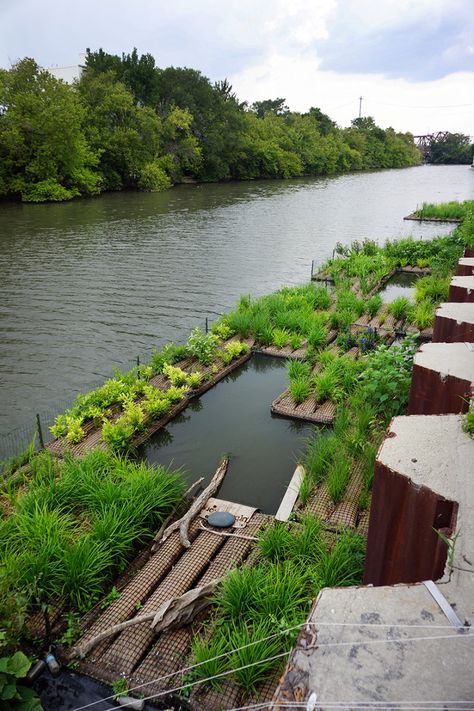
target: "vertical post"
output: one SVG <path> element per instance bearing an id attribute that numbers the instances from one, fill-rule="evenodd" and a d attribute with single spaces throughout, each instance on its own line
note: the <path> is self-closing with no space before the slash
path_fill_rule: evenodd
<path id="1" fill-rule="evenodd" d="M 140 365 L 140 358 L 138 354 L 136 360 L 137 367 L 141 366 Z"/>
<path id="2" fill-rule="evenodd" d="M 36 417 L 37 429 L 40 446 L 41 449 L 44 449 L 44 443 L 40 418 L 39 414 L 37 412 Z"/>
<path id="3" fill-rule="evenodd" d="M 208 334 L 208 317 L 206 317 L 205 322 L 205 333 Z"/>
<path id="4" fill-rule="evenodd" d="M 312 279 L 314 271 L 314 260 L 313 258 L 311 265 L 311 279 Z"/>

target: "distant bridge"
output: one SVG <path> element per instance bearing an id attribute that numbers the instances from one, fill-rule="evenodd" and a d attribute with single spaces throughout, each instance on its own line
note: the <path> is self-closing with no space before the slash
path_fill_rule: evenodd
<path id="1" fill-rule="evenodd" d="M 432 143 L 437 141 L 446 139 L 449 135 L 450 132 L 446 131 L 441 131 L 429 134 L 421 135 L 415 135 L 414 139 L 417 146 L 423 155 L 425 158 Z"/>

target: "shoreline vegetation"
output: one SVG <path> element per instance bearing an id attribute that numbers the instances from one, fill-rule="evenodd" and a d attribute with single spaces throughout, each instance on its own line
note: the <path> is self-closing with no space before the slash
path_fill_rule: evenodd
<path id="1" fill-rule="evenodd" d="M 9 70 L 0 69 L 0 198 L 28 202 L 62 201 L 103 192 L 130 189 L 159 192 L 179 183 L 334 175 L 347 172 L 415 166 L 421 163 L 421 155 L 410 133 L 397 133 L 392 128 L 380 129 L 370 117 L 355 118 L 349 128 L 341 128 L 317 107 L 305 113 L 291 112 L 282 98 L 258 101 L 250 106 L 238 99 L 227 80 L 212 83 L 198 71 L 190 68 L 158 68 L 151 54 L 138 56 L 137 52 L 120 57 L 100 51 L 87 53 L 86 67 L 80 80 L 71 86 L 57 79 L 29 58 L 22 59 Z"/>
<path id="2" fill-rule="evenodd" d="M 303 622 L 317 593 L 324 586 L 356 585 L 362 581 L 365 538 L 343 527 L 334 532 L 307 507 L 317 489 L 323 487 L 333 505 L 340 503 L 355 472 L 360 476 L 357 506 L 368 511 L 376 453 L 390 418 L 405 411 L 418 332 L 431 326 L 436 305 L 446 300 L 451 275 L 464 248 L 474 246 L 474 209 L 468 205 L 463 223 L 448 236 L 418 242 L 410 238 L 389 241 L 382 247 L 370 241 L 337 247 L 335 255 L 323 267 L 335 283 L 333 292 L 313 283 L 284 289 L 259 299 L 242 296 L 237 308 L 216 321 L 207 335 L 195 329 L 185 345 L 169 344 L 153 354 L 150 363 L 116 375 L 97 390 L 78 396 L 71 409 L 57 418 L 53 433 L 71 449 L 85 439 L 89 431 L 97 431 L 96 446 L 79 458 L 65 451 L 60 459 L 47 450 L 31 456 L 28 465 L 14 471 L 5 467 L 0 493 L 0 616 L 4 629 L 1 643 L 10 654 L 24 640 L 40 646 L 45 642 L 32 639 L 26 621 L 36 614 L 48 619 L 52 612 L 62 611 L 62 644 L 74 644 L 79 632 L 79 615 L 91 608 L 106 592 L 116 575 L 182 500 L 185 486 L 181 474 L 135 462 L 128 449 L 146 431 L 152 419 L 156 420 L 228 366 L 249 355 L 250 344 L 303 351 L 300 358 L 288 361 L 289 389 L 295 405 L 309 396 L 334 403 L 336 413 L 332 428 L 317 428 L 308 440 L 302 462 L 305 470 L 298 507 L 290 524 L 273 522 L 260 535 L 252 565 L 230 572 L 218 588 L 211 617 L 193 643 L 191 663 L 201 663 L 187 683 L 284 653 L 295 640 L 287 635 L 266 639 L 274 630 L 285 630 Z M 418 278 L 414 301 L 401 297 L 385 307 L 377 290 L 394 267 L 430 268 L 431 274 Z M 233 677 L 244 693 L 250 696 L 265 677 L 279 671 L 282 661 L 276 660 L 266 665 L 255 664 Z M 393 323 L 386 335 L 399 323 L 406 336 L 393 346 L 387 337 L 353 325 L 365 316 Z M 231 651 L 258 639 L 263 639 L 237 655 Z M 331 329 L 338 333 L 328 348 L 328 336 Z M 118 592 L 113 587 L 105 601 Z"/>

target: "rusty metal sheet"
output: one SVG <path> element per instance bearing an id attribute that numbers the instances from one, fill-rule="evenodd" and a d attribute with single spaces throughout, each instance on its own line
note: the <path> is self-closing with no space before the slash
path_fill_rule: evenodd
<path id="1" fill-rule="evenodd" d="M 469 400 L 471 393 L 471 383 L 467 380 L 450 375 L 442 375 L 436 371 L 419 365 L 415 363 L 413 367 L 408 411 L 407 415 L 431 415 L 468 412 L 469 406 Z"/>
<path id="2" fill-rule="evenodd" d="M 455 527 L 458 506 L 457 502 L 451 501 L 423 486 L 415 486 L 411 480 L 401 472 L 394 471 L 380 462 L 376 461 L 367 546 L 364 579 L 364 584 L 383 585 L 420 582 L 427 579 L 436 580 L 443 575 L 448 550 L 435 528 L 450 536 Z"/>

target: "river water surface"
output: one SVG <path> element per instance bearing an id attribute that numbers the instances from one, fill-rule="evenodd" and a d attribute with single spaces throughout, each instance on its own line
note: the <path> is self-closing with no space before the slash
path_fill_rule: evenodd
<path id="1" fill-rule="evenodd" d="M 308 280 L 313 258 L 317 264 L 330 256 L 336 242 L 367 238 L 379 240 L 410 233 L 425 238 L 451 230 L 453 225 L 426 225 L 401 220 L 423 201 L 473 198 L 474 172 L 466 166 L 424 166 L 415 168 L 327 178 L 180 186 L 162 194 L 119 193 L 62 204 L 40 205 L 0 204 L 0 434 L 34 422 L 34 413 L 62 409 L 76 394 L 96 385 L 109 375 L 113 366 L 130 367 L 138 354 L 144 361 L 154 348 L 170 340 L 184 341 L 192 327 L 233 307 L 242 292 L 260 296 L 284 285 Z"/>

